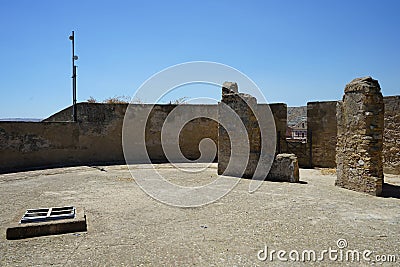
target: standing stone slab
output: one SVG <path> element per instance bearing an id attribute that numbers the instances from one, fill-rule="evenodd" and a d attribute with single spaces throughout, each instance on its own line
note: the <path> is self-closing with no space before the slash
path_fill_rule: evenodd
<path id="1" fill-rule="evenodd" d="M 337 176 L 336 185 L 344 188 L 374 195 L 380 195 L 382 191 L 383 178 L 382 152 L 383 142 L 384 112 L 384 105 L 379 82 L 369 77 L 355 79 L 346 86 L 343 101 L 338 102 L 337 109 L 337 141 L 336 152 Z"/>
<path id="2" fill-rule="evenodd" d="M 383 165 L 384 173 L 400 175 L 400 95 L 394 96 L 384 97 L 385 110 L 384 123 L 385 124 L 384 131 L 383 154 Z"/>
<path id="3" fill-rule="evenodd" d="M 218 148 L 218 174 L 222 174 L 234 176 L 239 176 L 247 178 L 252 178 L 257 166 L 259 160 L 261 149 L 261 133 L 256 116 L 253 111 L 256 111 L 257 107 L 257 99 L 247 94 L 238 93 L 236 83 L 236 90 L 226 90 L 225 86 L 229 83 L 224 83 L 222 97 L 222 102 L 231 108 L 239 117 L 245 128 L 247 135 L 248 143 L 249 147 L 245 146 L 244 142 L 234 142 L 235 148 L 239 153 L 232 153 L 231 141 L 227 130 L 221 125 L 219 125 Z M 237 161 L 247 162 L 247 166 L 245 169 L 243 174 L 240 174 L 242 168 L 237 169 L 234 167 L 227 171 L 228 163 L 233 156 Z M 223 110 L 222 104 L 219 104 L 219 121 L 224 122 L 229 124 L 235 124 L 235 122 L 220 116 L 225 116 Z M 229 130 L 232 131 L 239 131 L 239 127 L 236 128 L 232 125 L 234 129 Z M 248 154 L 248 158 L 244 155 Z"/>
<path id="4" fill-rule="evenodd" d="M 238 92 L 238 87 L 236 83 L 225 82 L 222 87 L 222 100 L 219 104 L 218 153 L 218 174 L 238 177 L 251 178 L 259 180 L 266 180 L 293 182 L 299 182 L 299 170 L 297 157 L 293 154 L 279 154 L 275 156 L 275 146 L 274 142 L 268 149 L 268 138 L 275 138 L 274 132 L 277 128 L 266 130 L 265 125 L 269 126 L 273 125 L 275 117 L 262 116 L 267 114 L 268 105 L 258 105 L 256 97 Z M 261 135 L 261 127 L 258 122 L 257 118 L 261 120 L 264 124 L 263 135 L 266 140 L 262 140 Z M 286 121 L 286 105 L 284 105 L 285 123 Z M 273 151 L 269 155 L 267 151 Z M 262 141 L 266 142 L 263 147 Z M 231 116 L 233 112 L 236 116 Z"/>
<path id="5" fill-rule="evenodd" d="M 299 182 L 299 169 L 298 160 L 295 154 L 277 154 L 269 172 L 266 180 L 274 181 L 287 182 Z"/>
<path id="6" fill-rule="evenodd" d="M 311 156 L 309 152 L 308 154 L 309 167 L 335 168 L 336 164 L 335 160 L 336 152 L 335 153 L 337 138 L 337 126 L 336 113 L 337 101 L 325 101 L 321 102 L 307 102 L 307 134 L 313 143 L 308 142 L 307 150 L 311 150 Z"/>

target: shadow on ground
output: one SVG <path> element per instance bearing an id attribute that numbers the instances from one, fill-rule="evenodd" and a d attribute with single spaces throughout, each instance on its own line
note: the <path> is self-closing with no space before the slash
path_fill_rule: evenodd
<path id="1" fill-rule="evenodd" d="M 383 185 L 381 197 L 388 198 L 396 198 L 400 199 L 400 186 L 396 185 L 388 184 L 389 183 L 384 183 Z"/>

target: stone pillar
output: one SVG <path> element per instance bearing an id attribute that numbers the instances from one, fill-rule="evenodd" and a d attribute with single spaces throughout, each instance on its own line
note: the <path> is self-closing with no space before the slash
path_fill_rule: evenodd
<path id="1" fill-rule="evenodd" d="M 246 158 L 247 152 L 242 139 L 242 142 L 234 142 L 236 149 L 240 153 L 232 153 L 233 149 L 231 148 L 230 139 L 228 132 L 221 124 L 219 124 L 218 147 L 218 174 L 223 174 L 227 168 L 230 158 L 235 156 L 235 160 L 246 162 L 247 161 L 247 166 L 243 174 L 240 174 L 240 168 L 237 170 L 233 169 L 224 175 L 238 176 L 248 178 L 252 178 L 259 160 L 261 148 L 261 133 L 255 114 L 252 112 L 257 110 L 257 99 L 247 94 L 239 93 L 237 83 L 225 82 L 222 88 L 222 103 L 227 105 L 229 107 L 238 115 L 246 130 L 248 136 L 249 146 L 249 153 L 248 162 Z M 220 122 L 224 122 L 233 126 L 232 131 L 239 130 L 239 127 L 234 128 L 234 124 L 239 123 L 234 121 L 227 121 L 227 119 L 220 116 L 224 113 L 220 104 L 219 110 Z M 243 156 L 243 160 L 239 158 Z"/>
<path id="2" fill-rule="evenodd" d="M 337 109 L 337 143 L 336 150 L 337 178 L 335 185 L 348 189 L 367 193 L 373 195 L 380 195 L 382 191 L 383 178 L 382 156 L 383 138 L 384 116 L 384 105 L 379 82 L 369 77 L 355 79 L 346 85 L 343 100 L 338 102 Z"/>
<path id="3" fill-rule="evenodd" d="M 267 143 L 262 146 L 261 133 L 260 125 L 257 120 L 258 117 L 264 123 L 262 127 L 268 127 L 273 125 L 273 115 L 269 120 L 268 116 L 264 116 L 267 112 L 265 109 L 270 107 L 263 105 L 258 105 L 256 98 L 248 94 L 238 93 L 238 88 L 236 83 L 225 82 L 222 87 L 222 101 L 219 105 L 218 154 L 218 175 L 222 174 L 237 177 L 251 178 L 259 180 L 265 180 L 295 182 L 299 182 L 299 172 L 297 158 L 294 154 L 279 154 L 275 156 L 273 151 L 269 156 L 267 153 Z M 264 129 L 263 133 L 267 140 L 271 132 Z M 272 166 L 269 165 L 268 158 L 274 159 Z M 286 104 L 285 107 L 285 119 L 286 117 Z M 231 116 L 233 112 L 236 116 Z M 275 145 L 272 145 L 273 150 Z M 261 152 L 264 148 L 264 153 Z M 270 129 L 274 131 L 277 129 Z M 227 110 L 228 106 L 229 112 Z"/>

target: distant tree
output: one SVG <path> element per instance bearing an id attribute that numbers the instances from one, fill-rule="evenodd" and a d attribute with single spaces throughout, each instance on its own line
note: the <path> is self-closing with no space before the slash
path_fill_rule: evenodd
<path id="1" fill-rule="evenodd" d="M 130 102 L 130 98 L 127 96 L 121 95 L 123 96 L 118 96 L 110 97 L 104 100 L 103 99 L 103 103 L 110 104 L 126 104 Z"/>
<path id="2" fill-rule="evenodd" d="M 87 102 L 90 103 L 97 103 L 97 100 L 91 96 L 90 96 L 88 100 L 87 98 Z"/>

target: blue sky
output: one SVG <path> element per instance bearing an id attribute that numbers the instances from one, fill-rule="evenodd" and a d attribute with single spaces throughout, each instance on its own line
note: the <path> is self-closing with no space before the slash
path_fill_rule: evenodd
<path id="1" fill-rule="evenodd" d="M 354 78 L 369 75 L 379 80 L 384 95 L 400 95 L 400 1 L 341 0 L 255 1 L 214 0 L 192 1 L 87 1 L 2 0 L 0 4 L 0 50 L 1 56 L 0 73 L 0 118 L 13 118 L 17 117 L 44 118 L 71 104 L 71 43 L 67 37 L 75 29 L 78 72 L 78 101 L 85 101 L 91 96 L 99 100 L 118 95 L 132 96 L 137 88 L 152 75 L 169 66 L 189 61 L 213 61 L 229 65 L 243 72 L 256 82 L 262 90 L 268 102 L 284 102 L 291 106 L 305 105 L 309 101 L 336 100 L 342 97 L 344 86 Z M 183 96 L 191 97 L 193 89 L 188 88 L 179 94 L 170 95 L 171 99 Z M 206 97 L 219 97 L 220 90 L 216 88 L 215 93 L 205 89 Z"/>

